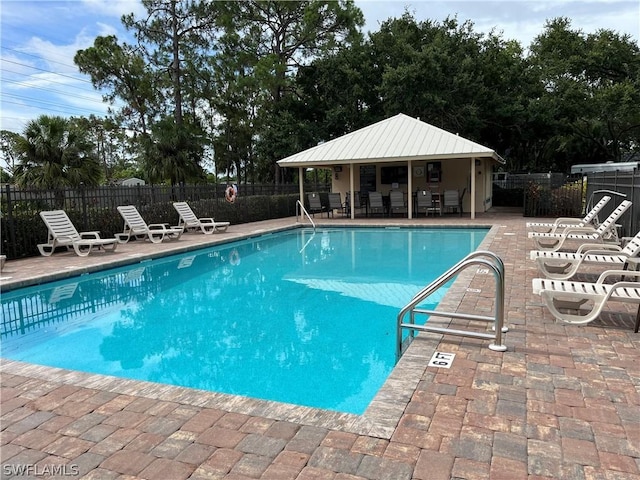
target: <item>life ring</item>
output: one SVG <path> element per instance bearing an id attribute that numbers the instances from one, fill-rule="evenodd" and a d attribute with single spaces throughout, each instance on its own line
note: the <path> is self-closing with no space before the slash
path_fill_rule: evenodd
<path id="1" fill-rule="evenodd" d="M 237 192 L 233 185 L 232 187 L 231 185 L 226 188 L 225 193 L 225 197 L 226 201 L 230 203 L 234 203 L 236 198 Z"/>
<path id="2" fill-rule="evenodd" d="M 239 253 L 237 249 L 233 249 L 230 253 L 229 256 L 229 260 L 230 264 L 236 266 L 240 264 L 240 257 Z"/>

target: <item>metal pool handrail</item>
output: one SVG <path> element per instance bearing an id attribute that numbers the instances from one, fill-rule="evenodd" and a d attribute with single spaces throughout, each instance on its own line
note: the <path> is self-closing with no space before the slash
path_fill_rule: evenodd
<path id="1" fill-rule="evenodd" d="M 303 212 L 302 213 L 301 216 L 306 216 L 309 220 L 313 227 L 315 233 L 316 227 L 316 225 L 307 211 L 300 200 L 296 200 L 296 218 L 297 220 L 299 211 Z M 300 211 L 298 208 L 299 207 Z"/>
<path id="2" fill-rule="evenodd" d="M 413 299 L 400 311 L 397 317 L 397 327 L 396 360 L 399 360 L 403 352 L 404 343 L 402 339 L 403 329 L 409 329 L 409 339 L 413 339 L 415 331 L 430 332 L 494 340 L 488 348 L 495 351 L 506 351 L 507 347 L 502 343 L 502 334 L 507 332 L 508 328 L 504 327 L 504 265 L 501 259 L 493 252 L 485 251 L 476 251 L 468 255 L 415 295 Z M 448 281 L 459 274 L 462 270 L 475 265 L 482 265 L 492 270 L 496 281 L 495 313 L 493 317 L 482 315 L 430 310 L 415 308 L 423 301 L 435 292 Z M 446 327 L 439 327 L 415 324 L 415 318 L 416 314 L 473 320 L 493 322 L 494 334 L 474 331 L 453 329 Z M 403 321 L 407 313 L 411 314 L 409 324 Z"/>

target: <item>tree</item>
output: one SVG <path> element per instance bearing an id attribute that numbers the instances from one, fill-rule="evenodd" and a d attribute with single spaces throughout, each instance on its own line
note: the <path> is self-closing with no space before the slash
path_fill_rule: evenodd
<path id="1" fill-rule="evenodd" d="M 194 104 L 192 96 L 198 96 L 196 76 L 187 82 L 189 72 L 197 72 L 200 66 L 206 64 L 205 58 L 211 55 L 214 49 L 212 45 L 217 28 L 224 22 L 223 15 L 233 7 L 231 2 L 213 2 L 201 0 L 143 0 L 142 2 L 148 13 L 145 19 L 136 19 L 133 14 L 124 16 L 122 20 L 126 27 L 132 30 L 145 54 L 145 58 L 159 76 L 169 76 L 164 86 L 172 99 L 173 114 L 177 127 L 182 126 L 184 102 Z"/>
<path id="2" fill-rule="evenodd" d="M 241 49 L 249 54 L 248 58 L 253 57 L 251 68 L 262 95 L 254 125 L 257 141 L 256 149 L 260 154 L 258 169 L 278 183 L 282 180 L 275 162 L 282 154 L 281 146 L 272 144 L 272 140 L 286 136 L 288 132 L 278 129 L 282 124 L 278 116 L 283 111 L 279 104 L 288 96 L 295 95 L 294 75 L 300 66 L 310 63 L 312 60 L 361 38 L 357 27 L 365 24 L 362 13 L 351 0 L 329 0 L 293 1 L 253 0 L 240 3 L 242 10 L 237 24 Z M 285 129 L 296 128 L 294 124 Z"/>
<path id="3" fill-rule="evenodd" d="M 152 133 L 149 139 L 151 143 L 148 149 L 149 153 L 149 160 L 145 170 L 147 171 L 151 181 L 160 182 L 167 180 L 173 185 L 183 184 L 189 180 L 200 180 L 204 178 L 204 173 L 199 164 L 202 154 L 202 147 L 204 135 L 198 124 L 189 117 L 185 117 L 181 126 L 176 125 L 174 117 L 166 117 L 152 125 Z"/>
<path id="4" fill-rule="evenodd" d="M 128 147 L 130 145 L 127 133 L 111 118 L 100 118 L 93 115 L 86 117 L 72 118 L 72 120 L 78 128 L 86 132 L 87 140 L 95 146 L 96 157 L 102 166 L 104 178 L 108 184 L 117 179 L 132 176 L 131 171 L 134 167 Z"/>
<path id="5" fill-rule="evenodd" d="M 544 94 L 532 101 L 531 110 L 539 115 L 534 120 L 547 126 L 545 154 L 541 157 L 537 168 L 568 171 L 571 165 L 577 163 L 596 163 L 608 161 L 620 161 L 624 153 L 640 149 L 640 112 L 637 107 L 640 97 L 640 51 L 637 44 L 633 43 L 628 35 L 622 35 L 606 30 L 587 35 L 578 30 L 572 30 L 570 20 L 562 17 L 548 22 L 543 33 L 535 39 L 531 47 L 531 64 L 539 76 L 540 83 L 544 88 Z"/>
<path id="6" fill-rule="evenodd" d="M 96 37 L 92 47 L 77 52 L 74 58 L 74 62 L 82 73 L 89 74 L 95 88 L 105 92 L 104 99 L 113 105 L 119 100 L 125 104 L 116 114 L 116 118 L 124 123 L 124 127 L 133 132 L 143 134 L 147 133 L 149 125 L 161 109 L 163 104 L 157 80 L 139 51 L 126 44 L 119 44 L 116 36 Z"/>
<path id="7" fill-rule="evenodd" d="M 20 134 L 6 130 L 0 130 L 0 150 L 2 154 L 2 158 L 7 168 L 2 170 L 12 178 L 15 172 L 16 163 L 19 163 L 19 154 L 16 146 L 20 138 Z"/>
<path id="8" fill-rule="evenodd" d="M 431 21 L 417 22 L 410 13 L 406 12 L 401 18 L 389 20 L 382 25 L 379 32 L 371 33 L 368 42 L 342 49 L 335 54 L 317 59 L 311 66 L 300 68 L 296 84 L 302 93 L 296 118 L 302 119 L 312 129 L 315 141 L 331 139 L 401 112 L 423 120 L 495 148 L 500 153 L 508 151 L 527 132 L 525 107 L 533 80 L 528 75 L 521 48 L 517 42 L 504 40 L 493 32 L 486 36 L 474 33 L 470 21 L 460 25 L 456 19 L 446 19 L 442 24 Z M 309 133 L 301 128 L 295 129 L 303 135 Z"/>
<path id="9" fill-rule="evenodd" d="M 380 79 L 377 69 L 377 60 L 373 54 L 371 45 L 366 42 L 339 49 L 336 53 L 319 58 L 310 65 L 299 69 L 296 79 L 296 87 L 298 94 L 294 104 L 290 107 L 294 113 L 307 127 L 301 131 L 303 137 L 297 141 L 306 148 L 322 141 L 327 141 L 381 120 L 384 116 L 383 105 L 378 94 Z"/>
<path id="10" fill-rule="evenodd" d="M 260 88 L 257 78 L 253 74 L 257 58 L 242 49 L 240 36 L 234 31 L 228 31 L 219 43 L 220 51 L 211 66 L 211 82 L 215 89 L 216 94 L 212 96 L 210 104 L 211 110 L 208 117 L 212 126 L 212 141 L 215 160 L 216 174 L 226 174 L 228 183 L 232 175 L 238 183 L 249 180 L 255 181 L 254 154 L 255 131 L 258 109 L 264 100 L 265 94 Z"/>
<path id="11" fill-rule="evenodd" d="M 50 116 L 42 115 L 38 119 L 30 121 L 26 126 L 23 134 L 16 143 L 16 150 L 20 157 L 20 163 L 16 166 L 15 179 L 18 185 L 53 189 L 59 191 L 58 200 L 63 201 L 61 193 L 64 187 L 95 186 L 99 184 L 101 177 L 100 165 L 96 157 L 93 145 L 87 140 L 86 133 L 71 121 L 58 116 Z"/>
<path id="12" fill-rule="evenodd" d="M 123 24 L 134 33 L 138 43 L 135 47 L 120 42 L 114 37 L 98 37 L 92 48 L 79 51 L 75 59 L 81 70 L 90 74 L 95 87 L 107 90 L 106 98 L 113 103 L 119 99 L 126 104 L 117 113 L 115 120 L 130 120 L 125 126 L 135 134 L 129 137 L 137 149 L 138 163 L 146 165 L 149 171 L 166 179 L 179 179 L 192 170 L 193 152 L 202 150 L 202 112 L 209 110 L 209 99 L 213 97 L 210 72 L 211 58 L 215 56 L 215 37 L 218 26 L 228 21 L 228 12 L 235 9 L 233 2 L 212 2 L 201 0 L 142 0 L 148 15 L 140 20 L 132 14 L 121 17 Z M 162 159 L 163 164 L 153 165 L 161 160 L 157 153 L 168 148 L 171 152 L 169 159 Z M 173 165 L 178 169 L 174 174 L 167 174 L 166 165 Z M 177 146 L 187 149 L 183 152 L 174 151 Z M 164 139 L 158 137 L 163 134 L 169 135 Z M 179 165 L 180 160 L 190 164 Z M 170 115 L 174 121 L 167 122 Z M 193 133 L 196 137 L 186 138 Z"/>

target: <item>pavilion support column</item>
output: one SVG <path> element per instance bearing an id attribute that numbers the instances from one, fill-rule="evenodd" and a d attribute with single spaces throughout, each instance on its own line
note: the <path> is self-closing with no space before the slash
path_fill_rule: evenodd
<path id="1" fill-rule="evenodd" d="M 299 199 L 302 205 L 304 205 L 304 176 L 305 168 L 301 167 L 299 167 L 299 193 L 300 199 Z"/>
<path id="2" fill-rule="evenodd" d="M 470 207 L 471 213 L 471 219 L 475 219 L 476 209 L 476 159 L 471 157 L 471 169 L 470 167 L 471 175 L 471 183 L 470 187 L 471 201 Z"/>
<path id="3" fill-rule="evenodd" d="M 355 220 L 355 202 L 354 191 L 355 179 L 354 181 L 355 173 L 354 175 L 355 164 L 350 164 L 349 169 L 349 179 L 350 201 L 350 218 Z"/>
<path id="4" fill-rule="evenodd" d="M 408 219 L 412 219 L 413 207 L 413 198 L 412 191 L 413 193 L 413 188 L 412 175 L 413 177 L 412 168 L 412 161 L 408 159 L 408 184 L 407 186 L 408 190 L 407 195 L 408 195 L 407 199 Z"/>

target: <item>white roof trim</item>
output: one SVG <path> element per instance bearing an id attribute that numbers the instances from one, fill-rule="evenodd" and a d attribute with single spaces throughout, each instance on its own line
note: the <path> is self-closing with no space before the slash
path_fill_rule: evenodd
<path id="1" fill-rule="evenodd" d="M 491 158 L 497 162 L 504 163 L 503 159 L 493 150 L 459 136 L 403 114 L 394 116 L 327 142 L 277 161 L 281 167 L 295 167 L 357 163 L 383 163 L 425 160 L 441 160 L 457 158 Z"/>

